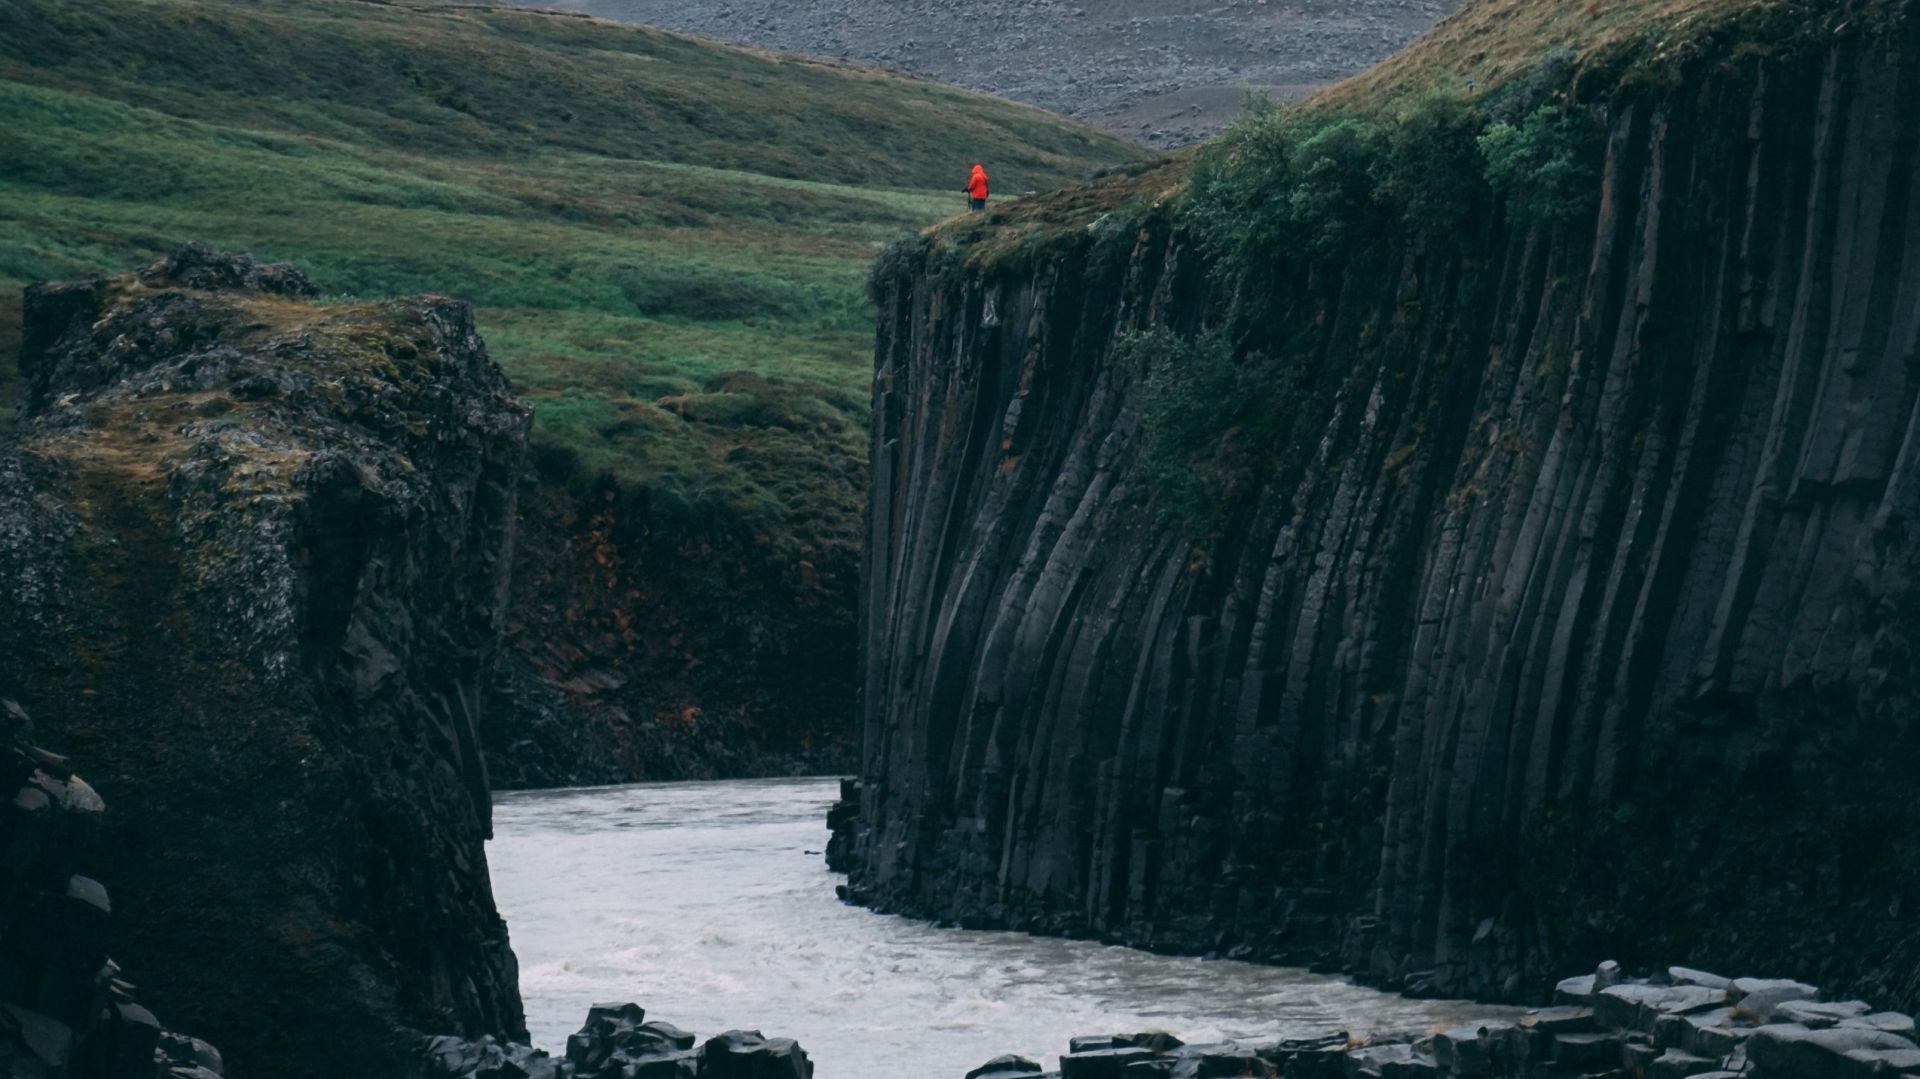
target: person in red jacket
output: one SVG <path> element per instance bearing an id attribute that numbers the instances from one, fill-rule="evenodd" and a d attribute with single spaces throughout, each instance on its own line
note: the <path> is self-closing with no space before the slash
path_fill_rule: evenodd
<path id="1" fill-rule="evenodd" d="M 981 164 L 973 164 L 970 180 L 964 190 L 969 198 L 969 210 L 976 213 L 984 212 L 988 197 L 988 178 L 986 172 Z"/>

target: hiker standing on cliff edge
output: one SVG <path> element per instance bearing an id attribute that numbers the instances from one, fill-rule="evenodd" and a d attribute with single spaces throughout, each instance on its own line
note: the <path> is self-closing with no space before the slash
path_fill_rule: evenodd
<path id="1" fill-rule="evenodd" d="M 975 163 L 972 168 L 972 173 L 967 185 L 963 190 L 969 196 L 969 211 L 975 213 L 984 212 L 988 197 L 988 180 L 986 172 L 981 164 Z"/>

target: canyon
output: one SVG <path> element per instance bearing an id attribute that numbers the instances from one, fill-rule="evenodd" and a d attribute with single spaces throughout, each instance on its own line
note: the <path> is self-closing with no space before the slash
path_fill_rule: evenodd
<path id="1" fill-rule="evenodd" d="M 0 443 L 0 1053 L 22 1075 L 57 1079 L 636 1079 L 640 1075 L 806 1079 L 813 1059 L 793 1040 L 733 1029 L 703 1041 L 620 996 L 536 1049 L 486 846 L 502 788 L 856 768 L 821 828 L 769 793 L 698 815 L 637 790 L 530 795 L 521 851 L 548 854 L 594 814 L 613 863 L 642 847 L 621 830 L 665 819 L 720 849 L 791 856 L 789 873 L 821 874 L 802 889 L 704 869 L 738 896 L 778 897 L 827 935 L 873 920 L 837 904 L 808 835 L 825 836 L 841 901 L 930 923 L 894 937 L 924 956 L 982 929 L 1071 938 L 1052 953 L 1084 979 L 1097 945 L 1274 965 L 1300 985 L 1376 997 L 1343 977 L 1409 997 L 1377 1015 L 1489 1008 L 1486 1023 L 1187 1047 L 1161 1032 L 1093 1034 L 1068 1045 L 1064 1078 L 1288 1074 L 1293 1079 L 1892 1079 L 1920 1075 L 1920 10 L 1913 0 L 1472 0 L 1406 52 L 1294 109 L 1261 102 L 1210 144 L 1137 161 L 1086 131 L 895 76 L 758 56 L 564 15 L 479 8 L 385 10 L 381 46 L 400 53 L 444 17 L 434 77 L 400 78 L 464 117 L 520 96 L 503 80 L 437 84 L 465 49 L 620 41 L 594 56 L 595 93 L 662 57 L 764 91 L 782 66 L 822 104 L 860 106 L 809 132 L 895 121 L 891 94 L 935 113 L 960 101 L 1029 156 L 1032 175 L 1088 180 L 903 235 L 879 254 L 871 414 L 846 403 L 830 356 L 844 342 L 847 243 L 822 236 L 876 207 L 907 221 L 936 204 L 875 153 L 857 205 L 775 152 L 725 210 L 820 213 L 765 250 L 679 232 L 721 170 L 658 163 L 682 208 L 603 211 L 737 262 L 650 264 L 636 292 L 682 284 L 702 322 L 700 347 L 755 340 L 745 304 L 790 303 L 794 321 L 767 354 L 817 347 L 815 384 L 704 356 L 636 361 L 617 339 L 641 320 L 662 339 L 700 321 L 624 297 L 536 333 L 538 305 L 500 310 L 535 392 L 508 381 L 465 302 L 434 293 L 387 300 L 329 295 L 313 271 L 187 243 L 134 272 L 29 287 L 18 314 L 17 415 Z M 507 220 L 535 201 L 522 177 L 454 199 L 438 163 L 372 220 Z M 595 914 L 635 944 L 617 963 L 553 944 L 547 979 L 638 963 L 654 880 L 607 874 Z M 621 230 L 523 219 L 504 252 L 613 239 L 602 267 L 627 271 Z M 360 167 L 391 147 L 340 150 L 338 208 L 400 181 Z M 322 4 L 337 56 L 370 55 L 346 28 L 365 13 Z M 182 13 L 170 32 L 231 47 L 236 34 Z M 585 873 L 534 882 L 587 911 Z M 73 106 L 74 77 L 11 94 Z M 538 167 L 573 175 L 578 147 L 539 147 Z M 136 130 L 113 103 L 87 105 L 101 132 Z M 1043 1074 L 1041 1064 L 1004 1056 L 974 1076 Z M 871 418 L 865 461 L 845 445 L 849 416 Z M 748 278 L 777 249 L 799 281 Z M 699 880 L 655 909 L 704 908 Z M 273 20 L 235 23 L 257 42 L 283 36 Z M 857 763 L 844 713 L 858 683 Z M 1032 968 L 1003 963 L 995 984 L 1020 984 Z"/>

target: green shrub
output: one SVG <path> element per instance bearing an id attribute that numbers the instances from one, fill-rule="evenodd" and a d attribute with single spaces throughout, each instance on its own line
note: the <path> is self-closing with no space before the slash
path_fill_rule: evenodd
<path id="1" fill-rule="evenodd" d="M 1598 202 L 1605 134 L 1590 113 L 1562 103 L 1573 71 L 1571 54 L 1549 53 L 1532 75 L 1489 94 L 1438 88 L 1388 114 L 1341 114 L 1326 108 L 1283 110 L 1265 96 L 1250 96 L 1242 119 L 1195 157 L 1179 220 L 1206 254 L 1216 299 L 1212 331 L 1185 338 L 1163 330 L 1129 336 L 1118 343 L 1122 360 L 1139 363 L 1144 383 L 1144 470 L 1160 510 L 1202 535 L 1213 532 L 1231 500 L 1302 467 L 1346 371 L 1321 369 L 1326 318 L 1389 300 L 1401 243 L 1414 238 L 1452 243 L 1472 254 L 1501 199 L 1516 223 L 1574 224 L 1591 216 Z"/>
<path id="2" fill-rule="evenodd" d="M 1228 506 L 1271 476 L 1285 440 L 1288 400 L 1302 385 L 1302 369 L 1257 353 L 1236 359 L 1223 334 L 1213 331 L 1185 339 L 1164 328 L 1125 336 L 1116 344 L 1116 358 L 1141 373 L 1146 389 L 1143 397 L 1144 469 L 1151 494 L 1162 515 L 1199 537 L 1216 528 Z"/>
<path id="3" fill-rule="evenodd" d="M 1487 94 L 1485 107 L 1490 125 L 1496 123 L 1521 124 L 1532 111 L 1544 102 L 1557 99 L 1569 91 L 1580 72 L 1579 55 L 1575 50 L 1562 46 L 1549 50 L 1526 76 L 1515 79 Z"/>
<path id="4" fill-rule="evenodd" d="M 1280 112 L 1262 104 L 1254 107 L 1196 161 L 1184 219 L 1213 254 L 1227 264 L 1290 253 L 1303 265 L 1348 261 L 1359 247 L 1375 244 L 1401 230 L 1442 236 L 1455 233 L 1480 216 L 1490 195 L 1479 140 L 1487 122 L 1477 101 L 1457 93 L 1438 92 L 1422 98 L 1390 119 Z"/>
<path id="5" fill-rule="evenodd" d="M 1229 259 L 1270 256 L 1278 250 L 1322 259 L 1334 256 L 1365 226 L 1378 184 L 1381 142 L 1379 127 L 1357 119 L 1324 119 L 1256 108 L 1199 157 L 1194 168 L 1187 214 L 1189 223 L 1216 255 Z"/>
<path id="6" fill-rule="evenodd" d="M 1386 158 L 1388 139 L 1381 125 L 1353 118 L 1344 118 L 1300 130 L 1289 160 L 1290 187 L 1286 207 L 1291 243 L 1317 259 L 1330 259 L 1350 249 L 1353 244 L 1380 232 L 1387 221 L 1384 180 L 1389 167 Z"/>
<path id="7" fill-rule="evenodd" d="M 1235 276 L 1238 296 L 1265 290 L 1288 271 L 1254 265 L 1284 260 L 1295 269 L 1350 262 L 1359 252 L 1396 235 L 1459 236 L 1486 217 L 1494 195 L 1505 197 L 1514 219 L 1524 224 L 1578 222 L 1597 205 L 1604 148 L 1603 133 L 1588 112 L 1559 102 L 1573 68 L 1570 55 L 1557 51 L 1546 55 L 1533 74 L 1487 96 L 1453 89 L 1433 90 L 1390 116 L 1341 114 L 1327 109 L 1282 109 L 1264 95 L 1249 95 L 1242 118 L 1195 159 L 1182 219 L 1216 260 Z"/>
<path id="8" fill-rule="evenodd" d="M 1285 193 L 1291 173 L 1291 134 L 1278 113 L 1253 109 L 1196 157 L 1190 174 L 1189 195 L 1182 208 L 1184 222 L 1213 256 L 1230 265 L 1238 257 L 1279 244 L 1288 228 L 1289 209 Z"/>
<path id="9" fill-rule="evenodd" d="M 1603 133 L 1588 112 L 1560 103 L 1547 103 L 1536 108 L 1517 124 L 1502 121 L 1491 126 L 1479 139 L 1488 179 L 1494 190 L 1505 197 L 1514 220 L 1527 224 L 1567 225 L 1589 218 L 1598 205 L 1604 149 Z"/>
<path id="10" fill-rule="evenodd" d="M 1404 223 L 1431 236 L 1459 234 L 1484 213 L 1490 194 L 1478 140 L 1485 128 L 1485 118 L 1478 102 L 1455 92 L 1433 92 L 1400 112 L 1388 135 L 1382 195 L 1384 200 L 1396 207 Z"/>

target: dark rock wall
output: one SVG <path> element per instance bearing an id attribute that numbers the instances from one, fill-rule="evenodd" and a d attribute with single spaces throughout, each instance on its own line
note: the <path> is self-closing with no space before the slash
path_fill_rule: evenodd
<path id="1" fill-rule="evenodd" d="M 835 543 L 805 559 L 723 520 L 689 520 L 687 514 L 655 507 L 649 491 L 532 468 L 523 486 L 504 656 L 491 688 L 484 742 L 496 787 L 521 788 L 620 782 L 843 772 L 852 769 L 856 680 L 854 597 L 859 561 L 854 541 Z"/>
<path id="2" fill-rule="evenodd" d="M 166 1030 L 156 1016 L 137 1001 L 135 989 L 106 951 L 114 929 L 110 891 L 90 875 L 100 858 L 107 809 L 95 790 L 58 755 L 32 744 L 31 721 L 16 701 L 0 699 L 0 852 L 0 1070 L 9 1076 L 54 1076 L 75 1079 L 219 1079 L 224 1064 L 217 1049 L 190 1036 Z"/>
<path id="3" fill-rule="evenodd" d="M 1676 955 L 1791 974 L 1911 1007 L 1920 997 L 1920 734 L 1915 692 L 1920 556 L 1920 184 L 1920 33 L 1859 20 L 1809 48 L 1713 44 L 1673 86 L 1621 93 L 1609 107 L 1603 202 L 1590 225 L 1523 229 L 1494 220 L 1476 243 L 1417 236 L 1302 287 L 1322 392 L 1301 396 L 1300 467 L 1239 502 L 1222 534 L 1198 545 L 1156 513 L 1140 467 L 1142 375 L 1113 349 L 1119 333 L 1159 325 L 1188 333 L 1208 315 L 1210 268 L 1164 214 L 1118 260 L 1104 260 L 1091 230 L 1024 270 L 933 255 L 882 271 L 864 639 L 863 796 L 849 846 L 850 895 L 885 909 L 1186 950 L 1339 966 L 1421 991 L 1534 997 L 1560 967 Z"/>
<path id="4" fill-rule="evenodd" d="M 490 893 L 484 849 L 491 809 L 479 738 L 481 692 L 499 638 L 517 484 L 529 418 L 477 338 L 466 306 L 437 296 L 355 307 L 311 307 L 299 273 L 190 247 L 135 277 L 29 289 L 25 311 L 21 425 L 0 462 L 0 676 L 35 714 L 46 743 L 81 760 L 110 806 L 101 876 L 115 889 L 115 953 L 130 970 L 155 973 L 145 999 L 170 1020 L 221 1045 L 235 1077 L 403 1075 L 418 1031 L 524 1036 L 514 959 Z"/>

